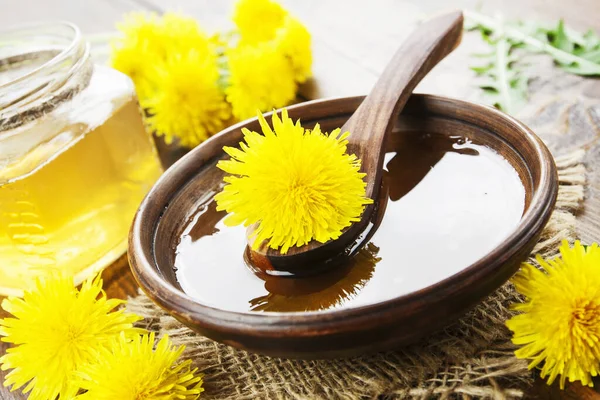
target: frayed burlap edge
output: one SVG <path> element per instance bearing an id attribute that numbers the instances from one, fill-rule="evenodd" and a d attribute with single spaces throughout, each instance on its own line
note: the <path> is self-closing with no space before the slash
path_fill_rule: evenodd
<path id="1" fill-rule="evenodd" d="M 512 314 L 509 308 L 511 303 L 521 301 L 511 284 L 507 283 L 457 322 L 412 346 L 396 351 L 349 359 L 312 361 L 277 359 L 240 351 L 205 338 L 189 330 L 156 306 L 143 293 L 129 301 L 127 309 L 143 317 L 145 327 L 162 335 L 168 334 L 176 345 L 186 345 L 185 356 L 192 359 L 201 372 L 205 374 L 203 399 L 341 399 L 348 400 L 371 399 L 487 398 L 492 399 L 521 398 L 534 377 L 527 369 L 527 363 L 514 357 L 510 334 L 504 323 Z M 560 184 L 557 206 L 534 251 L 548 257 L 555 255 L 562 239 L 574 241 L 575 213 L 584 197 L 585 169 L 581 162 L 585 153 L 581 150 L 556 158 Z"/>

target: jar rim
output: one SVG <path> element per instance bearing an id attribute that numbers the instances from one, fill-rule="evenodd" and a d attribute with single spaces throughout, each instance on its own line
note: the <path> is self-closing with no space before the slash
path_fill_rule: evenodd
<path id="1" fill-rule="evenodd" d="M 63 62 L 79 45 L 82 40 L 81 32 L 77 25 L 67 21 L 40 21 L 13 25 L 6 28 L 0 28 L 0 36 L 7 34 L 13 35 L 19 31 L 36 30 L 42 30 L 47 27 L 63 27 L 67 28 L 73 32 L 73 34 L 71 42 L 57 54 L 49 60 L 28 72 L 4 83 L 0 83 L 0 90 L 3 90 L 12 85 L 23 81 L 43 70 Z"/>
<path id="2" fill-rule="evenodd" d="M 38 22 L 16 25 L 0 30 L 0 39 L 6 37 L 5 53 L 0 52 L 0 73 L 9 74 L 5 82 L 0 84 L 0 133 L 13 129 L 39 117 L 55 108 L 62 102 L 71 98 L 89 84 L 93 68 L 89 52 L 89 45 L 83 38 L 79 29 L 75 24 L 65 21 Z M 21 71 L 24 67 L 29 69 Z"/>

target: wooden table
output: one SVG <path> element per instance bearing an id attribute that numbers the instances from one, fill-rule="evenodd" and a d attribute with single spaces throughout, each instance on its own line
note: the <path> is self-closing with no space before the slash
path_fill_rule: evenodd
<path id="1" fill-rule="evenodd" d="M 306 99 L 363 94 L 367 92 L 397 47 L 420 19 L 430 14 L 450 9 L 449 2 L 442 0 L 282 0 L 280 1 L 308 26 L 313 36 L 314 68 L 315 82 L 302 88 L 302 94 Z M 149 10 L 159 12 L 169 9 L 180 10 L 197 18 L 208 31 L 230 27 L 229 21 L 233 0 L 172 0 L 168 2 L 160 0 L 0 0 L 0 26 L 30 21 L 56 19 L 68 20 L 77 24 L 86 35 L 114 30 L 114 24 L 125 12 L 135 10 Z M 593 28 L 600 32 L 600 0 L 576 0 L 572 1 L 552 0 L 457 0 L 452 3 L 452 8 L 474 9 L 480 7 L 481 12 L 490 15 L 501 13 L 507 18 L 529 18 L 551 22 L 564 18 L 567 24 L 581 30 Z M 478 93 L 473 84 L 473 74 L 468 68 L 470 54 L 477 45 L 476 35 L 466 35 L 461 47 L 431 73 L 417 90 L 473 100 Z M 584 144 L 588 152 L 587 165 L 590 172 L 585 207 L 578 217 L 577 233 L 585 243 L 600 239 L 600 158 L 594 157 L 600 150 L 600 106 L 598 112 L 598 124 L 592 137 L 587 137 Z M 136 293 L 137 287 L 130 273 L 126 259 L 122 257 L 104 272 L 105 288 L 110 297 L 125 298 Z M 538 380 L 529 394 L 533 398 L 560 399 L 600 399 L 600 393 L 573 383 L 564 391 L 559 391 L 556 385 L 549 387 Z M 0 399 L 25 399 L 19 392 L 11 393 L 5 388 L 0 388 Z M 597 84 L 595 97 L 600 99 L 600 84 Z M 581 145 L 578 138 L 573 138 L 571 144 Z M 0 344 L 0 355 L 6 346 Z M 0 383 L 5 373 L 0 371 Z M 351 27 L 344 21 L 353 21 Z"/>

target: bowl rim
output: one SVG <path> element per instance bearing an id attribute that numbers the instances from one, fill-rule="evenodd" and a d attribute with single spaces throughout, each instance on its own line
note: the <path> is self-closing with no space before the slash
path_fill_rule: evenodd
<path id="1" fill-rule="evenodd" d="M 442 96 L 425 94 L 414 94 L 410 97 L 428 101 L 447 101 L 481 115 L 487 115 L 498 118 L 523 134 L 523 138 L 535 149 L 535 156 L 539 161 L 540 175 L 538 188 L 534 189 L 529 206 L 513 232 L 483 257 L 452 275 L 424 288 L 380 302 L 350 308 L 283 313 L 269 312 L 250 312 L 228 311 L 200 303 L 162 278 L 154 261 L 146 258 L 143 249 L 150 245 L 150 253 L 154 253 L 154 242 L 147 244 L 141 242 L 141 231 L 147 222 L 149 208 L 158 206 L 153 201 L 154 194 L 167 182 L 177 169 L 187 163 L 198 149 L 219 140 L 221 136 L 255 122 L 257 118 L 247 119 L 227 128 L 210 138 L 187 154 L 170 167 L 158 180 L 141 203 L 130 230 L 128 248 L 128 256 L 132 273 L 139 286 L 155 303 L 178 319 L 196 326 L 200 325 L 220 331 L 241 332 L 255 336 L 277 336 L 284 329 L 286 336 L 311 336 L 344 331 L 364 329 L 372 319 L 393 318 L 400 309 L 409 305 L 413 311 L 419 311 L 463 280 L 491 274 L 501 263 L 493 260 L 498 258 L 509 259 L 514 256 L 533 238 L 540 233 L 550 217 L 556 201 L 558 186 L 558 176 L 552 155 L 540 138 L 524 124 L 512 117 L 492 107 Z M 297 111 L 323 103 L 360 101 L 365 96 L 348 96 L 314 100 L 287 107 L 288 111 Z M 152 239 L 159 221 L 154 221 Z M 174 198 L 177 192 L 171 192 L 168 201 Z M 168 208 L 168 203 L 159 205 L 164 209 Z M 253 329 L 248 332 L 249 325 Z"/>

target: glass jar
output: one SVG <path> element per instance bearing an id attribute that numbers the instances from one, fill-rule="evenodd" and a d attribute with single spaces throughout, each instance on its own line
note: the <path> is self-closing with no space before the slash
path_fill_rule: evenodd
<path id="1" fill-rule="evenodd" d="M 87 45 L 76 26 L 66 23 L 50 23 L 25 26 L 0 32 L 0 160 L 0 295 L 22 295 L 24 289 L 31 287 L 37 276 L 59 271 L 73 277 L 76 284 L 110 264 L 125 252 L 129 226 L 140 202 L 162 171 L 152 138 L 144 128 L 132 81 L 122 73 L 105 66 L 93 65 Z"/>

